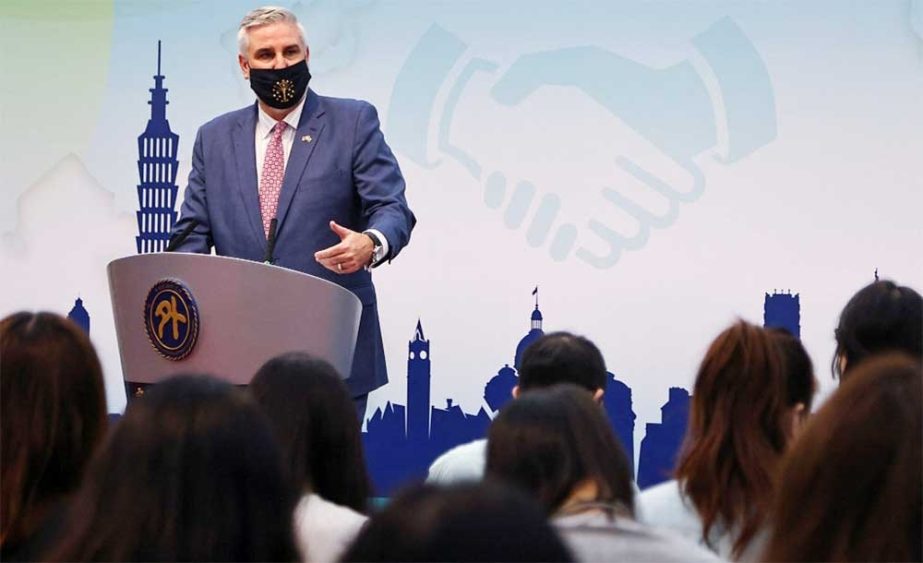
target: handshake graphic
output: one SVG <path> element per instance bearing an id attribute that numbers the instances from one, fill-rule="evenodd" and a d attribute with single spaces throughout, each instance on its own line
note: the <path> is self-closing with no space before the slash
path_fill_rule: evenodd
<path id="1" fill-rule="evenodd" d="M 705 176 L 694 159 L 708 152 L 724 163 L 734 162 L 772 141 L 776 135 L 775 105 L 770 79 L 760 55 L 735 23 L 725 17 L 694 38 L 690 57 L 666 68 L 652 68 L 596 46 L 570 47 L 522 55 L 505 68 L 488 59 L 468 55 L 469 45 L 435 24 L 421 37 L 396 78 L 388 116 L 391 145 L 419 165 L 432 168 L 448 157 L 462 166 L 480 185 L 485 206 L 500 213 L 507 228 L 525 231 L 525 241 L 534 248 L 544 247 L 555 262 L 574 257 L 598 269 L 615 266 L 623 251 L 641 249 L 647 242 L 652 229 L 669 227 L 678 217 L 680 204 L 694 202 L 704 191 Z"/>

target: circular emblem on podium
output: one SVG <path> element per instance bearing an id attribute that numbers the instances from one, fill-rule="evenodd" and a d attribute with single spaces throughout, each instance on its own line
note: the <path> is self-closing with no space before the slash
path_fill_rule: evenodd
<path id="1" fill-rule="evenodd" d="M 144 307 L 145 328 L 149 339 L 156 351 L 165 358 L 176 361 L 181 360 L 190 354 L 197 341 L 199 326 L 198 308 L 192 294 L 184 284 L 175 280 L 166 279 L 158 282 L 149 290 Z"/>

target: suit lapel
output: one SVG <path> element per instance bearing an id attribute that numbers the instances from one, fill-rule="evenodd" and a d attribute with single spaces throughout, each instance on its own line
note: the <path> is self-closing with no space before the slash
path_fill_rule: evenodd
<path id="1" fill-rule="evenodd" d="M 289 157 L 286 164 L 283 183 L 276 216 L 279 222 L 278 227 L 280 231 L 295 194 L 300 187 L 300 179 L 319 139 L 324 126 L 323 116 L 324 112 L 318 96 L 309 89 L 304 109 L 297 128 Z"/>
<path id="2" fill-rule="evenodd" d="M 237 190 L 243 202 L 243 208 L 247 216 L 253 234 L 262 246 L 265 242 L 265 236 L 262 224 L 257 181 L 255 146 L 255 135 L 257 115 L 257 108 L 254 103 L 252 111 L 248 111 L 238 122 L 234 130 L 233 139 L 238 175 Z"/>

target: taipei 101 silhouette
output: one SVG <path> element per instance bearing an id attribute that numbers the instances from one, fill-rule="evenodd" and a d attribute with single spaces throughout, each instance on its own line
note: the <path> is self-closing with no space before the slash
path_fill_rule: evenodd
<path id="1" fill-rule="evenodd" d="M 138 232 L 136 239 L 137 254 L 159 252 L 166 248 L 176 219 L 175 207 L 178 188 L 175 182 L 178 169 L 177 155 L 179 136 L 171 131 L 169 123 L 166 118 L 167 89 L 163 88 L 164 77 L 161 73 L 161 42 L 158 40 L 157 61 L 157 74 L 153 77 L 156 85 L 149 89 L 152 97 L 148 103 L 151 107 L 150 118 L 144 131 L 137 139 L 139 157 L 137 163 L 140 182 L 137 187 L 139 209 L 136 213 Z"/>

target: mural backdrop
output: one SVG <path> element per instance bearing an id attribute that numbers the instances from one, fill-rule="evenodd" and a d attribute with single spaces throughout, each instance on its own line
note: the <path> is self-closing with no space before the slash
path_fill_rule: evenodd
<path id="1" fill-rule="evenodd" d="M 601 346 L 611 373 L 606 407 L 644 486 L 663 478 L 681 437 L 695 368 L 711 338 L 737 317 L 798 331 L 816 365 L 824 396 L 834 385 L 828 374 L 836 315 L 852 293 L 879 275 L 922 288 L 920 210 L 923 206 L 923 4 L 919 2 L 757 1 L 639 2 L 303 0 L 286 3 L 306 24 L 314 89 L 321 94 L 367 99 L 379 108 L 385 134 L 401 163 L 419 225 L 401 258 L 375 272 L 391 383 L 370 396 L 366 441 L 378 488 L 385 493 L 450 445 L 481 435 L 515 383 L 518 354 L 541 331 L 568 329 L 587 335 Z M 181 200 L 196 128 L 216 115 L 254 102 L 236 64 L 236 27 L 252 1 L 7 0 L 0 7 L 0 45 L 7 58 L 0 103 L 2 316 L 24 308 L 69 313 L 90 332 L 105 365 L 109 411 L 120 412 L 126 405 L 104 267 L 112 258 L 161 250 Z"/>

